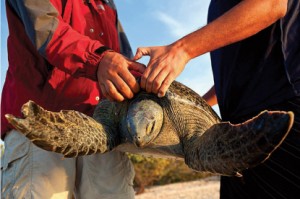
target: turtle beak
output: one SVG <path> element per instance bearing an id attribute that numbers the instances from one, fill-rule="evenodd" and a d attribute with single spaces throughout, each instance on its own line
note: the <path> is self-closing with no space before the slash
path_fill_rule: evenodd
<path id="1" fill-rule="evenodd" d="M 155 127 L 155 119 L 149 120 L 145 118 L 144 119 L 146 120 L 140 122 L 145 124 L 138 125 L 141 127 L 145 127 L 146 125 L 146 128 L 142 129 L 137 128 L 139 129 L 134 128 L 135 130 L 139 130 L 137 131 L 131 131 L 130 134 L 133 135 L 133 143 L 135 146 L 143 148 L 144 147 L 148 145 L 152 140 L 152 136 L 155 132 L 154 133 Z"/>
<path id="2" fill-rule="evenodd" d="M 142 148 L 148 143 L 144 143 L 141 139 L 140 137 L 136 136 L 134 136 L 133 141 L 134 145 L 140 148 Z"/>

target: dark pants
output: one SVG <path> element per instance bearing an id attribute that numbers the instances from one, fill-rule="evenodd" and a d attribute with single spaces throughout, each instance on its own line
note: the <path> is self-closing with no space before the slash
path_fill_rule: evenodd
<path id="1" fill-rule="evenodd" d="M 298 97 L 283 103 L 268 108 L 268 110 L 280 110 L 293 111 L 295 115 L 295 122 L 289 134 L 286 139 L 278 149 L 276 149 L 269 159 L 264 163 L 254 168 L 242 172 L 243 176 L 242 178 L 234 177 L 221 177 L 221 183 L 220 198 L 225 199 L 229 198 L 234 199 L 251 199 L 286 198 L 291 199 L 296 198 L 300 198 L 300 97 Z M 240 119 L 245 120 L 251 117 L 248 116 Z"/>

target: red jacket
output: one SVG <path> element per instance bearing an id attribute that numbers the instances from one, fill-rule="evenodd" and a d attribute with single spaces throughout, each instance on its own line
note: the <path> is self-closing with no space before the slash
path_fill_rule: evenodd
<path id="1" fill-rule="evenodd" d="M 1 112 L 1 135 L 3 136 L 10 128 L 4 116 L 7 113 L 13 114 L 17 116 L 21 116 L 20 110 L 22 105 L 29 100 L 33 100 L 45 108 L 52 111 L 58 111 L 62 109 L 73 109 L 91 115 L 95 106 L 101 98 L 98 85 L 96 81 L 96 70 L 101 58 L 95 51 L 100 47 L 104 45 L 118 52 L 120 51 L 119 38 L 123 39 L 122 44 L 128 44 L 125 36 L 118 31 L 117 27 L 118 23 L 116 12 L 113 1 L 89 0 L 56 0 L 30 1 L 8 0 L 6 6 L 9 29 L 8 46 L 8 57 L 9 65 L 5 82 L 2 93 Z M 122 46 L 124 51 L 131 53 L 129 46 Z"/>

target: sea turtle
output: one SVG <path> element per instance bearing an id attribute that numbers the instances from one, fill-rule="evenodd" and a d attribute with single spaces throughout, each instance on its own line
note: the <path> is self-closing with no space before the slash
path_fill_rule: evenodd
<path id="1" fill-rule="evenodd" d="M 203 171 L 225 175 L 235 175 L 240 176 L 240 171 L 257 165 L 265 161 L 276 148 L 280 145 L 287 135 L 293 123 L 293 112 L 265 111 L 252 119 L 240 124 L 232 124 L 228 122 L 222 122 L 218 116 L 200 96 L 189 88 L 180 83 L 174 81 L 165 96 L 159 99 L 156 95 L 141 91 L 132 99 L 118 103 L 103 99 L 96 108 L 93 118 L 72 110 L 63 110 L 58 113 L 47 111 L 31 101 L 22 106 L 22 111 L 25 119 L 17 118 L 11 115 L 5 115 L 9 122 L 27 137 L 36 145 L 46 150 L 61 153 L 68 157 L 98 153 L 104 153 L 114 149 L 134 153 L 149 154 L 147 155 L 184 159 L 186 164 L 191 168 L 198 171 Z"/>

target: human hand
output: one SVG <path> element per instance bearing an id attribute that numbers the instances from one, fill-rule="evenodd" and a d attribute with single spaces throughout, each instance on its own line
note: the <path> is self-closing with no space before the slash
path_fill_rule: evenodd
<path id="1" fill-rule="evenodd" d="M 107 52 L 101 60 L 98 67 L 97 76 L 99 85 L 103 95 L 108 99 L 112 101 L 122 101 L 125 99 L 129 99 L 133 97 L 135 92 L 136 94 L 140 89 L 140 87 L 134 76 L 130 72 L 130 70 L 136 71 L 140 73 L 143 73 L 145 69 L 144 65 L 134 61 L 130 60 L 118 53 L 114 52 Z"/>
<path id="2" fill-rule="evenodd" d="M 175 79 L 182 71 L 189 60 L 190 59 L 185 51 L 181 48 L 174 44 L 168 46 L 150 47 L 142 47 L 138 48 L 135 57 L 132 59 L 137 60 L 146 55 L 150 56 L 150 60 L 146 69 L 141 77 L 141 81 L 140 85 L 143 90 L 144 88 L 147 92 L 151 92 L 159 95 L 157 97 L 163 97 L 170 85 Z"/>
<path id="3" fill-rule="evenodd" d="M 215 90 L 215 86 L 213 86 L 202 96 L 203 98 L 210 106 L 214 106 L 214 105 L 218 104 L 217 98 Z"/>

